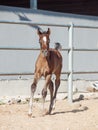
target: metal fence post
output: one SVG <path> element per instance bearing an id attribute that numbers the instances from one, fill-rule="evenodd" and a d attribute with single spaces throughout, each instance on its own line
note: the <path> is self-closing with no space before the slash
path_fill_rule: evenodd
<path id="1" fill-rule="evenodd" d="M 68 100 L 71 104 L 73 100 L 73 24 L 72 22 L 69 28 L 69 45 L 68 58 L 68 72 L 69 70 L 68 77 Z"/>
<path id="2" fill-rule="evenodd" d="M 35 9 L 37 9 L 37 0 L 30 0 L 30 8 Z"/>

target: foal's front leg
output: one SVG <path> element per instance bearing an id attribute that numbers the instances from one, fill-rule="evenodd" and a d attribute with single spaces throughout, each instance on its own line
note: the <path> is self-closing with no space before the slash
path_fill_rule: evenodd
<path id="1" fill-rule="evenodd" d="M 44 107 L 45 99 L 47 95 L 47 88 L 50 84 L 51 80 L 51 75 L 47 75 L 45 78 L 45 84 L 42 90 L 42 94 L 43 104 L 43 109 L 44 111 Z M 45 114 L 46 114 L 46 113 L 45 112 Z"/>
<path id="2" fill-rule="evenodd" d="M 49 110 L 47 114 L 51 114 L 51 113 L 53 106 L 53 96 L 54 88 L 53 81 L 51 80 L 49 85 L 50 95 L 50 101 Z"/>
<path id="3" fill-rule="evenodd" d="M 32 111 L 33 101 L 32 101 L 34 97 L 34 93 L 35 93 L 38 81 L 41 76 L 40 75 L 35 73 L 34 78 L 34 80 L 31 86 L 31 93 L 29 105 L 29 111 L 28 116 L 32 117 L 30 116 L 32 116 Z"/>

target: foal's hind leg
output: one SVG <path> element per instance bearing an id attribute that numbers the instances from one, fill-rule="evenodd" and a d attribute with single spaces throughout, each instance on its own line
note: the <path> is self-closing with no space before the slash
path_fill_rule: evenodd
<path id="1" fill-rule="evenodd" d="M 38 81 L 41 76 L 39 74 L 35 74 L 33 84 L 32 82 L 31 89 L 31 93 L 29 105 L 29 111 L 28 116 L 32 116 L 32 111 L 33 101 L 32 101 L 34 97 L 34 94 L 36 90 L 37 84 Z"/>

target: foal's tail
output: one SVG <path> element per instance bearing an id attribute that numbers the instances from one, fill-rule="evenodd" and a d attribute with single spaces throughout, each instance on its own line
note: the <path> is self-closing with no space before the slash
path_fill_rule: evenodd
<path id="1" fill-rule="evenodd" d="M 57 42 L 56 44 L 55 42 L 55 49 L 58 50 L 62 50 L 62 48 L 61 44 Z"/>

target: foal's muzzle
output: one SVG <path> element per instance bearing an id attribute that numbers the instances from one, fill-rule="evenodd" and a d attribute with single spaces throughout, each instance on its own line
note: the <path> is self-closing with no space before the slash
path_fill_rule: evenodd
<path id="1" fill-rule="evenodd" d="M 47 57 L 48 55 L 48 50 L 46 49 L 41 51 L 43 52 L 42 53 L 44 57 Z"/>

